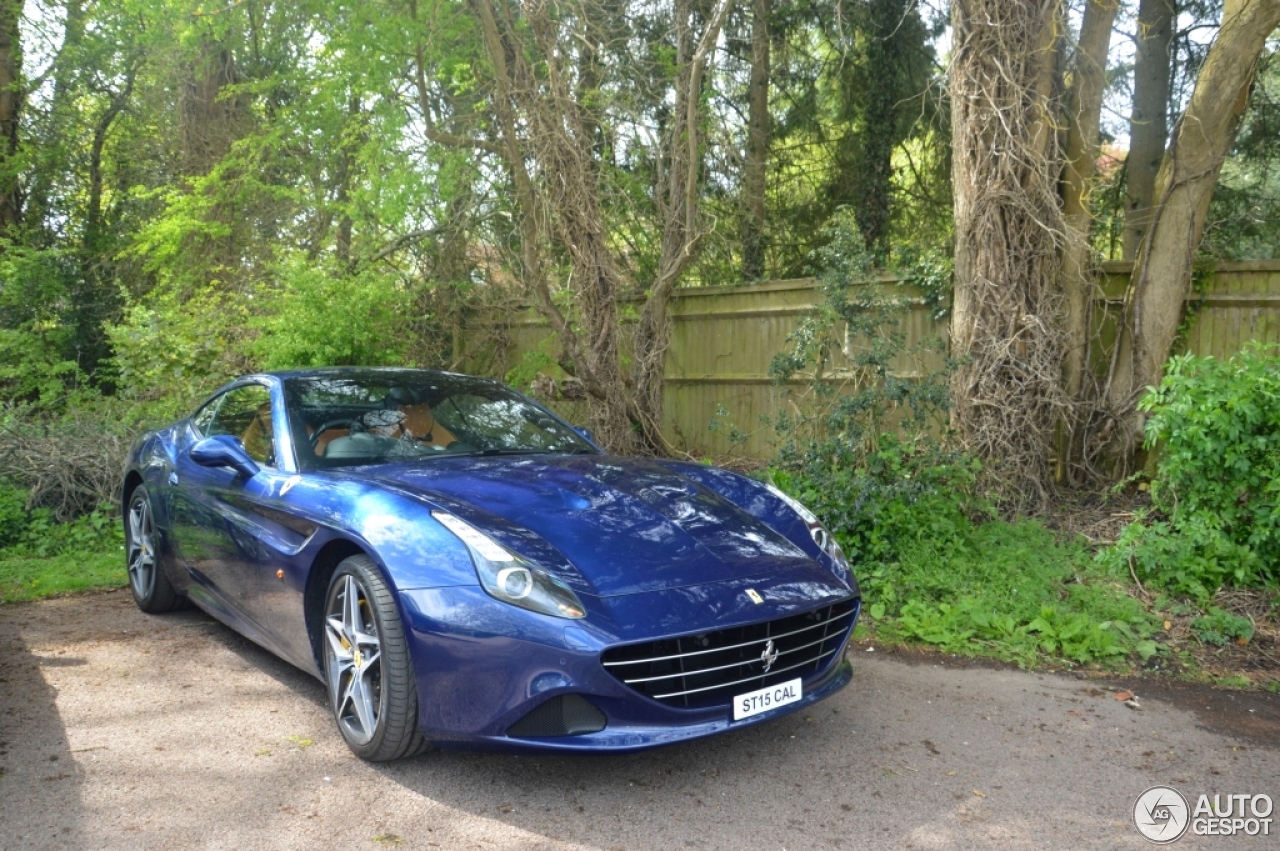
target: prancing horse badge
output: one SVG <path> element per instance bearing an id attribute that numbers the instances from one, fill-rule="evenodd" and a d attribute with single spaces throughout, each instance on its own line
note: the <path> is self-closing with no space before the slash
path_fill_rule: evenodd
<path id="1" fill-rule="evenodd" d="M 755 604 L 762 604 L 764 601 L 763 597 L 754 589 L 748 588 L 745 593 Z"/>

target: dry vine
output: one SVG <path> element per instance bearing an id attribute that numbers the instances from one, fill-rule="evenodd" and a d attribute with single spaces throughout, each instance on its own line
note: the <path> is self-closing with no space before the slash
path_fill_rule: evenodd
<path id="1" fill-rule="evenodd" d="M 1061 22 L 1061 3 L 1055 0 L 956 0 L 952 9 L 956 48 L 951 67 L 956 244 L 956 290 L 952 329 L 954 354 L 962 360 L 952 379 L 952 423 L 966 447 L 985 461 L 1014 511 L 1044 504 L 1055 424 L 1069 403 L 1061 383 L 1061 368 L 1066 347 L 1058 275 L 1065 228 L 1055 188 L 1062 160 L 1055 117 L 1059 112 L 1055 78 L 1056 44 Z"/>
<path id="2" fill-rule="evenodd" d="M 100 421 L 89 415 L 81 414 L 51 423 L 32 421 L 13 424 L 0 431 L 0 479 L 8 479 L 29 491 L 27 509 L 46 507 L 53 510 L 58 520 L 68 521 L 94 510 L 101 504 L 114 502 L 118 495 L 121 471 L 131 438 L 126 430 Z"/>

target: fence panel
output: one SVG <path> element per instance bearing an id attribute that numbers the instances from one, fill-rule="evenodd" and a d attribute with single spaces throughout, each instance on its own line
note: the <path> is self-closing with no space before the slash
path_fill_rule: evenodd
<path id="1" fill-rule="evenodd" d="M 805 377 L 778 385 L 769 375 L 770 362 L 786 345 L 787 337 L 823 297 L 816 280 L 800 279 L 730 287 L 700 287 L 677 290 L 671 305 L 671 343 L 666 361 L 665 434 L 675 447 L 699 456 L 741 455 L 767 460 L 773 454 L 776 435 L 761 421 L 788 404 L 788 395 L 804 391 Z M 1187 301 L 1190 311 L 1184 347 L 1197 353 L 1227 358 L 1250 340 L 1280 344 L 1280 261 L 1219 264 Z M 495 316 L 474 316 L 455 335 L 462 370 L 502 377 L 522 363 L 536 365 L 529 352 L 554 358 L 558 346 L 546 321 L 530 306 Z M 1131 264 L 1105 263 L 1094 313 L 1092 367 L 1099 374 L 1107 368 Z M 946 321 L 936 321 L 922 302 L 914 300 L 902 326 L 910 345 L 947 334 Z M 565 418 L 576 423 L 585 422 L 586 404 L 583 400 L 534 392 Z M 905 359 L 894 367 L 901 376 L 940 367 L 940 354 L 913 364 Z M 833 381 L 847 380 L 846 360 L 834 351 L 828 374 Z M 543 364 L 540 370 L 559 380 L 564 374 Z M 886 276 L 881 286 L 894 286 L 898 279 Z"/>

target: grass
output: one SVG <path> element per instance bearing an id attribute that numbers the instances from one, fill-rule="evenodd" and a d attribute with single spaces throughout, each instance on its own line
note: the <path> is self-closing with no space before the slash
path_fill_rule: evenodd
<path id="1" fill-rule="evenodd" d="M 69 593 L 104 588 L 118 588 L 126 583 L 126 574 L 123 552 L 119 544 L 112 540 L 106 550 L 71 552 L 45 557 L 17 554 L 0 549 L 0 603 L 36 600 Z"/>
<path id="2" fill-rule="evenodd" d="M 1128 584 L 1095 566 L 1081 541 L 1064 540 L 1035 521 L 959 523 L 942 535 L 924 535 L 900 545 L 896 562 L 865 567 L 858 571 L 878 639 L 923 644 L 951 653 L 988 656 L 1030 667 L 1053 661 L 1077 665 L 1121 666 L 1132 661 L 1146 661 L 1163 650 L 1152 637 L 1159 631 L 1159 619 L 1128 592 Z"/>
<path id="3" fill-rule="evenodd" d="M 1159 673 L 1230 688 L 1257 688 L 1280 694 L 1280 673 L 1274 658 L 1280 595 L 1222 591 L 1216 599 L 1221 608 L 1139 588 L 1129 576 L 1115 575 L 1091 554 L 1083 539 L 1053 532 L 1034 520 L 972 522 L 968 519 L 929 529 L 899 545 L 891 562 L 855 566 L 867 605 L 856 639 L 1012 662 L 1024 668 L 1081 669 L 1124 674 Z"/>

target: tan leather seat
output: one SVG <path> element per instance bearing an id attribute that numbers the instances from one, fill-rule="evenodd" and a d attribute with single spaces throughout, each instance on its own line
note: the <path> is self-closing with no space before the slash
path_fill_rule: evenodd
<path id="1" fill-rule="evenodd" d="M 431 444 L 446 448 L 457 440 L 454 434 L 437 421 L 430 407 L 426 404 L 400 405 L 397 411 L 404 416 L 395 423 L 369 428 L 370 432 L 383 436 L 396 438 L 409 436 L 419 443 Z M 332 428 L 326 430 L 315 442 L 314 451 L 317 456 L 324 456 L 331 441 L 349 434 L 349 428 Z"/>
<path id="2" fill-rule="evenodd" d="M 260 406 L 241 437 L 242 444 L 250 457 L 261 463 L 268 462 L 272 457 L 273 442 L 271 406 L 269 402 Z"/>
<path id="3" fill-rule="evenodd" d="M 445 426 L 438 422 L 429 406 L 425 404 L 401 405 L 399 409 L 405 416 L 403 427 L 416 441 L 446 447 L 455 442 L 457 438 Z"/>
<path id="4" fill-rule="evenodd" d="M 349 435 L 349 428 L 331 428 L 325 430 L 316 441 L 314 447 L 314 452 L 316 456 L 321 457 L 326 454 L 326 450 L 330 442 L 335 439 Z M 311 431 L 310 426 L 308 428 L 309 434 Z"/>

